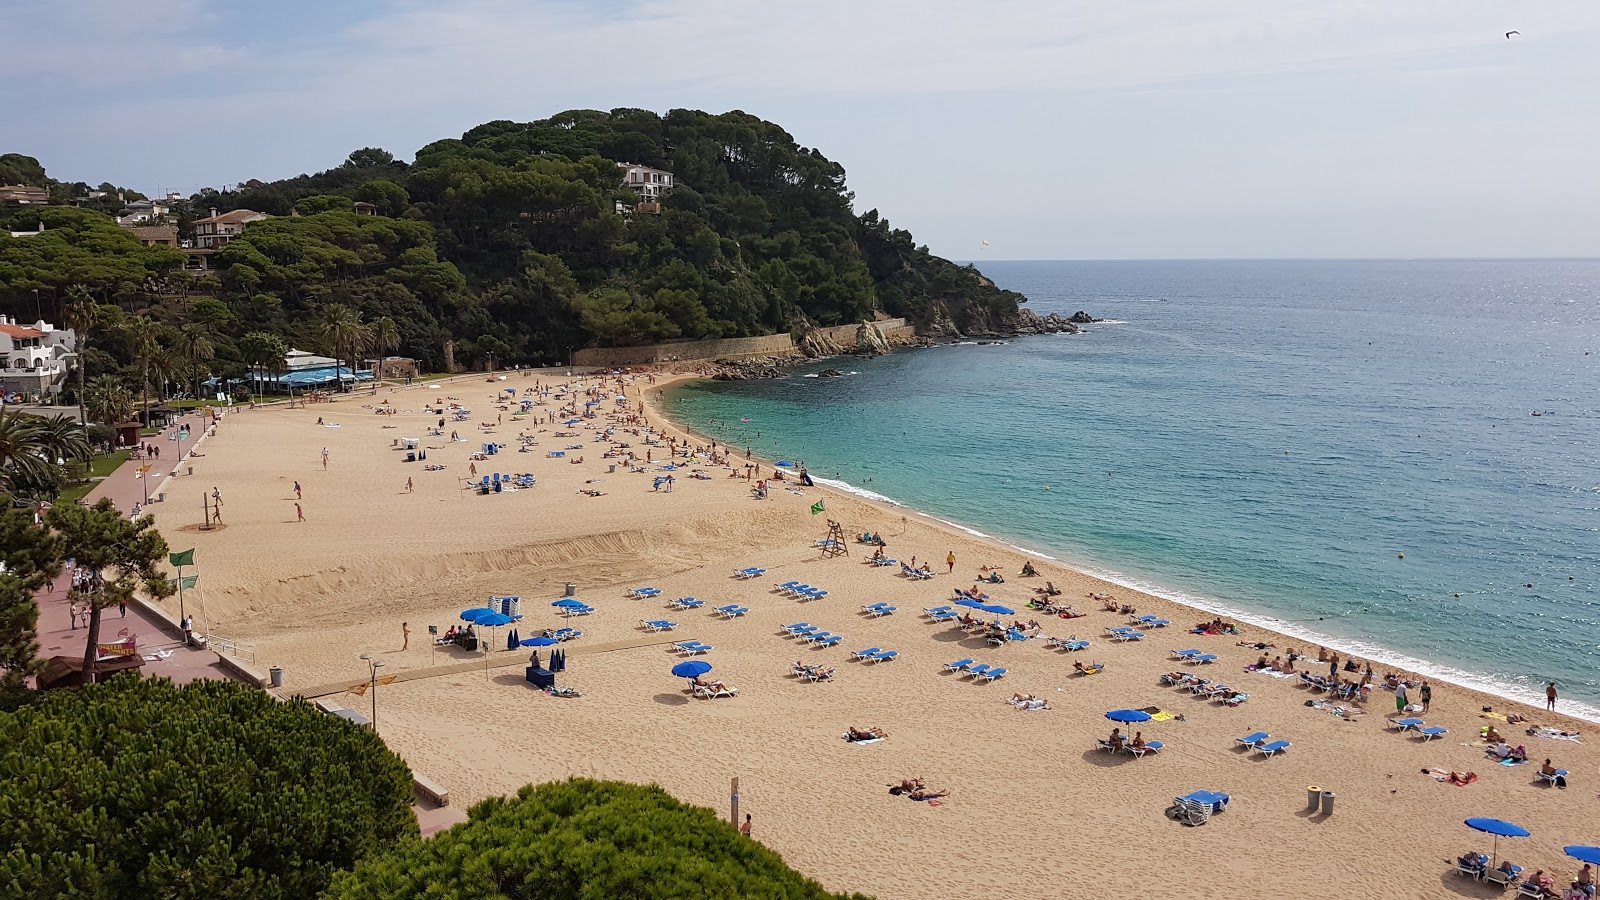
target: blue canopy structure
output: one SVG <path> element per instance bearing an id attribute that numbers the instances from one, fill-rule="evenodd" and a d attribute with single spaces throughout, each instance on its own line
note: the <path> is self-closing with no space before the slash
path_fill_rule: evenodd
<path id="1" fill-rule="evenodd" d="M 1123 709 L 1106 712 L 1105 717 L 1110 720 L 1121 723 L 1140 723 L 1152 720 L 1151 714 L 1135 709 Z"/>
<path id="2" fill-rule="evenodd" d="M 704 674 L 712 670 L 712 664 L 701 660 L 692 660 L 676 664 L 671 670 L 671 674 L 678 677 L 693 678 Z"/>
<path id="3" fill-rule="evenodd" d="M 339 366 L 329 366 L 304 369 L 283 373 L 267 381 L 282 386 L 306 387 L 326 385 L 344 381 L 373 381 L 373 373 L 369 370 L 357 370 L 352 374 L 350 368 Z"/>

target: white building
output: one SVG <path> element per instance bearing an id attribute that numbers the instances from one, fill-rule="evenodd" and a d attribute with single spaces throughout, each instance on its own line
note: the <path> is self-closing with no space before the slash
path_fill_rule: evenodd
<path id="1" fill-rule="evenodd" d="M 145 200 L 127 202 L 122 212 L 117 218 L 118 223 L 124 225 L 131 225 L 152 224 L 164 219 L 172 212 L 169 205 L 163 201 L 155 201 Z"/>
<path id="2" fill-rule="evenodd" d="M 0 315 L 0 389 L 8 394 L 47 395 L 59 393 L 69 368 L 69 360 L 75 358 L 75 333 L 69 329 L 59 329 L 41 320 L 31 325 L 23 325 Z"/>
<path id="3" fill-rule="evenodd" d="M 245 209 L 239 209 L 218 215 L 213 208 L 210 216 L 194 222 L 194 245 L 196 249 L 211 250 L 223 249 L 234 237 L 239 235 L 247 224 L 268 218 L 268 215 Z"/>
<path id="4" fill-rule="evenodd" d="M 671 172 L 631 163 L 624 163 L 624 185 L 636 192 L 642 202 L 656 202 L 674 186 L 674 177 Z"/>

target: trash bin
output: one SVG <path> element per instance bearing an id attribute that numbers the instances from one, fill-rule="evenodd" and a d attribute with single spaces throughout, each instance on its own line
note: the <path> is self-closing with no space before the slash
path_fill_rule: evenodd
<path id="1" fill-rule="evenodd" d="M 1335 792 L 1331 791 L 1323 791 L 1321 794 L 1321 813 L 1325 816 L 1331 816 L 1334 810 Z"/>
<path id="2" fill-rule="evenodd" d="M 615 464 L 610 464 L 608 467 L 608 474 L 614 474 L 616 470 Z"/>
<path id="3" fill-rule="evenodd" d="M 191 476 L 194 474 L 192 465 L 187 467 L 187 471 L 186 474 Z"/>
<path id="4" fill-rule="evenodd" d="M 157 493 L 157 502 L 161 502 L 164 503 L 166 498 L 165 495 L 165 491 Z"/>
<path id="5" fill-rule="evenodd" d="M 576 585 L 568 581 L 565 585 L 565 597 L 576 597 Z"/>
<path id="6" fill-rule="evenodd" d="M 281 688 L 284 683 L 284 671 L 282 667 L 278 666 L 272 666 L 269 671 L 270 683 L 273 688 Z"/>
<path id="7" fill-rule="evenodd" d="M 1318 810 L 1321 800 L 1322 789 L 1318 786 L 1312 785 L 1307 787 L 1308 802 L 1307 811 L 1314 813 Z"/>

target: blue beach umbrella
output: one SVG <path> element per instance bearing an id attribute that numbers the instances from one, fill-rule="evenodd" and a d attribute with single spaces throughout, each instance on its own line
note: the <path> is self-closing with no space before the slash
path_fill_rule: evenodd
<path id="1" fill-rule="evenodd" d="M 513 617 L 500 613 L 491 611 L 489 614 L 480 616 L 475 620 L 475 624 L 484 627 L 500 627 L 509 624 L 514 621 Z"/>
<path id="2" fill-rule="evenodd" d="M 1015 611 L 1013 609 L 999 605 L 986 605 L 980 604 L 977 608 L 987 613 L 999 615 L 1014 615 Z"/>
<path id="3" fill-rule="evenodd" d="M 466 610 L 461 613 L 460 618 L 470 623 L 477 624 L 480 618 L 486 616 L 500 614 L 496 611 L 485 607 L 480 607 Z"/>
<path id="4" fill-rule="evenodd" d="M 1105 714 L 1105 718 L 1120 723 L 1140 723 L 1150 721 L 1152 717 L 1149 713 L 1135 709 L 1112 710 Z"/>
<path id="5" fill-rule="evenodd" d="M 1498 839 L 1502 837 L 1520 838 L 1530 836 L 1530 832 L 1520 826 L 1499 819 L 1474 817 L 1465 820 L 1466 826 L 1475 830 L 1493 835 L 1495 839 L 1490 862 L 1491 866 L 1497 857 Z"/>
<path id="6" fill-rule="evenodd" d="M 566 608 L 580 608 L 587 605 L 580 601 L 574 598 L 563 598 L 550 604 L 555 607 Z"/>
<path id="7" fill-rule="evenodd" d="M 520 645 L 526 647 L 540 647 L 556 645 L 560 643 L 558 639 L 540 636 L 530 638 L 521 640 Z"/>
<path id="8" fill-rule="evenodd" d="M 670 670 L 672 675 L 687 678 L 695 678 L 712 670 L 712 664 L 699 660 L 692 660 L 677 664 Z"/>
<path id="9" fill-rule="evenodd" d="M 569 426 L 579 424 L 580 420 L 575 418 L 567 420 L 564 424 Z"/>
<path id="10" fill-rule="evenodd" d="M 964 598 L 959 600 L 954 601 L 954 605 L 983 610 L 986 607 L 979 601 Z"/>
<path id="11" fill-rule="evenodd" d="M 1580 861 L 1594 865 L 1600 865 L 1600 847 L 1579 845 L 1563 847 L 1565 854 Z"/>

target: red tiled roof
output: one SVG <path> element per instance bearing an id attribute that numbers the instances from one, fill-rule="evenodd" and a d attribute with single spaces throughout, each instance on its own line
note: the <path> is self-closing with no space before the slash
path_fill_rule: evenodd
<path id="1" fill-rule="evenodd" d="M 14 338 L 22 339 L 35 338 L 41 338 L 45 336 L 45 332 L 34 329 L 21 326 L 0 323 L 0 332 Z"/>

